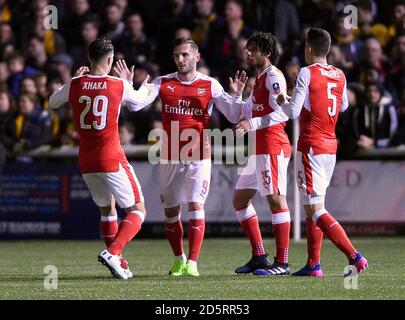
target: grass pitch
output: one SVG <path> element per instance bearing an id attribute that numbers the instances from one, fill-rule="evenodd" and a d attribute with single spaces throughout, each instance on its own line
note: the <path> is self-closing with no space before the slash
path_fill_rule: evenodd
<path id="1" fill-rule="evenodd" d="M 343 254 L 334 247 L 329 241 L 325 240 L 322 255 L 322 264 L 325 275 L 322 279 L 303 277 L 262 277 L 250 275 L 236 275 L 232 270 L 248 261 L 250 257 L 250 247 L 247 239 L 205 239 L 200 259 L 199 268 L 201 276 L 197 278 L 182 277 L 173 278 L 166 275 L 173 261 L 167 240 L 135 240 L 125 249 L 125 256 L 136 276 L 131 280 L 125 281 L 114 279 L 107 269 L 97 262 L 97 255 L 103 248 L 103 241 L 0 241 L 1 258 L 0 263 L 0 299 L 139 299 L 143 300 L 154 299 L 184 300 L 195 299 L 258 299 L 262 300 L 307 299 L 405 299 L 405 238 L 401 238 L 354 238 L 353 242 L 368 259 L 370 267 L 358 277 L 358 290 L 345 289 L 344 284 L 343 271 L 347 261 Z M 306 242 L 297 243 L 291 242 L 290 253 L 290 264 L 293 272 L 303 266 L 306 260 Z M 55 265 L 58 270 L 58 288 L 53 290 L 44 289 L 45 265 Z M 265 248 L 274 254 L 274 239 L 265 239 Z"/>

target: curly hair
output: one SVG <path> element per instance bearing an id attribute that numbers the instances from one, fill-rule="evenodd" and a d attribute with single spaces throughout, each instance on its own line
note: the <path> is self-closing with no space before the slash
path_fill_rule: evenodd
<path id="1" fill-rule="evenodd" d="M 262 54 L 266 55 L 270 55 L 270 60 L 273 65 L 277 65 L 279 58 L 280 54 L 277 46 L 277 42 L 278 42 L 276 37 L 270 33 L 262 32 L 257 32 L 249 38 L 246 44 L 245 48 L 254 47 L 258 49 Z"/>

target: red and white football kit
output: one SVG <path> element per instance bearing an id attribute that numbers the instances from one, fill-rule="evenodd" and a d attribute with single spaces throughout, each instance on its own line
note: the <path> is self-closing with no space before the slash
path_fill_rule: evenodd
<path id="1" fill-rule="evenodd" d="M 209 128 L 213 104 L 233 123 L 238 123 L 241 112 L 241 105 L 236 103 L 237 98 L 226 93 L 217 80 L 198 72 L 195 78 L 190 81 L 181 81 L 176 72 L 160 77 L 151 82 L 154 86 L 152 91 L 144 101 L 138 104 L 138 108 L 142 108 L 151 103 L 159 96 L 162 104 L 162 118 L 164 133 L 162 138 L 160 168 L 160 186 L 162 203 L 165 208 L 175 207 L 183 202 L 196 202 L 204 204 L 209 191 L 211 172 L 211 163 L 210 142 L 204 130 Z"/>
<path id="2" fill-rule="evenodd" d="M 70 101 L 73 112 L 74 122 L 80 138 L 79 157 L 80 168 L 85 182 L 88 186 L 94 201 L 100 207 L 110 206 L 112 194 L 121 208 L 127 208 L 144 200 L 140 184 L 131 165 L 127 161 L 125 154 L 120 144 L 118 126 L 118 119 L 122 102 L 125 101 L 132 111 L 138 111 L 135 103 L 147 96 L 147 89 L 143 87 L 136 92 L 126 80 L 106 75 L 87 75 L 73 78 L 51 96 L 49 104 L 51 108 L 57 108 Z"/>
<path id="3" fill-rule="evenodd" d="M 257 77 L 251 94 L 248 100 L 243 105 L 243 114 L 251 121 L 256 118 L 260 118 L 267 115 L 273 120 L 270 126 L 256 130 L 254 154 L 249 156 L 248 163 L 240 176 L 236 185 L 235 189 L 252 189 L 260 191 L 261 196 L 265 196 L 273 194 L 286 195 L 287 183 L 287 169 L 289 160 L 291 156 L 291 146 L 287 135 L 284 130 L 288 117 L 284 114 L 280 108 L 276 108 L 276 99 L 279 93 L 286 93 L 286 82 L 284 76 L 281 71 L 274 66 L 271 65 L 264 70 Z"/>
<path id="4" fill-rule="evenodd" d="M 335 129 L 339 113 L 346 110 L 348 106 L 348 101 L 346 89 L 346 81 L 344 73 L 339 69 L 327 64 L 315 63 L 300 70 L 290 103 L 284 103 L 281 107 L 288 116 L 293 119 L 300 116 L 300 134 L 298 144 L 297 165 L 298 163 L 297 180 L 302 195 L 304 205 L 317 204 L 324 204 L 326 191 L 331 179 L 336 161 L 337 142 L 335 135 Z M 342 226 L 329 213 L 324 207 L 315 211 L 311 217 L 306 217 L 306 225 L 308 258 L 306 266 L 298 271 L 296 275 L 306 275 L 319 276 L 323 275 L 320 264 L 320 260 L 323 234 L 327 236 L 339 250 L 343 252 L 349 260 L 349 264 L 353 265 L 357 268 L 357 272 L 364 270 L 368 265 L 367 261 L 358 251 L 351 242 Z M 258 127 L 264 124 L 262 120 L 257 120 Z M 267 125 L 272 119 L 266 119 Z"/>
<path id="5" fill-rule="evenodd" d="M 316 63 L 301 69 L 297 78 L 297 83 L 290 101 L 282 105 L 283 110 L 291 119 L 300 116 L 300 134 L 298 142 L 297 166 L 297 182 L 302 193 L 304 204 L 324 203 L 324 198 L 332 176 L 336 160 L 337 143 L 335 133 L 335 129 L 339 114 L 347 109 L 348 103 L 345 75 L 341 70 L 330 65 Z M 261 128 L 271 123 L 271 119 L 262 118 L 251 124 L 253 128 Z"/>

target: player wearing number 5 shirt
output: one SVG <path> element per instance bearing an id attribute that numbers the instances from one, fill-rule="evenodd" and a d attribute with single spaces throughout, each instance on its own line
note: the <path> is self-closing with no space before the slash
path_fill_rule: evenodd
<path id="1" fill-rule="evenodd" d="M 134 90 L 128 81 L 118 78 L 109 76 L 114 57 L 114 48 L 110 39 L 102 38 L 94 41 L 89 45 L 88 54 L 90 62 L 90 70 L 86 67 L 79 68 L 75 76 L 50 97 L 49 104 L 50 108 L 57 108 L 69 101 L 72 108 L 75 126 L 79 134 L 80 143 L 79 150 L 79 160 L 81 172 L 94 200 L 101 213 L 101 230 L 107 249 L 102 251 L 99 256 L 99 261 L 107 267 L 116 278 L 127 279 L 133 276 L 122 256 L 122 252 L 127 243 L 137 234 L 140 229 L 145 217 L 144 201 L 140 184 L 132 167 L 128 162 L 119 141 L 118 124 L 118 118 L 122 102 L 126 102 L 128 107 L 133 111 L 138 110 L 135 103 L 146 97 L 148 92 L 147 78 L 138 91 Z M 119 206 L 125 210 L 126 216 L 118 227 L 116 211 L 111 204 L 111 199 L 115 199 Z"/>
<path id="2" fill-rule="evenodd" d="M 174 41 L 173 52 L 174 60 L 177 66 L 177 72 L 159 77 L 152 82 L 153 87 L 152 91 L 144 102 L 137 104 L 138 109 L 150 105 L 159 95 L 162 105 L 163 134 L 161 148 L 161 158 L 159 167 L 160 179 L 161 201 L 164 207 L 165 217 L 165 232 L 174 254 L 175 260 L 169 272 L 170 276 L 199 276 L 197 263 L 205 231 L 205 219 L 204 204 L 209 191 L 211 172 L 211 166 L 210 143 L 203 129 L 209 129 L 209 125 L 213 104 L 233 123 L 238 123 L 241 112 L 241 105 L 237 103 L 238 95 L 232 96 L 225 92 L 217 80 L 196 71 L 196 65 L 200 58 L 197 45 L 190 39 L 181 38 Z M 183 249 L 183 228 L 181 220 L 181 203 L 187 203 L 189 223 L 188 230 L 189 251 L 187 259 Z M 246 80 L 246 74 L 242 72 L 229 81 L 233 92 L 242 91 Z M 124 77 L 128 70 L 121 70 L 120 74 Z"/>
<path id="3" fill-rule="evenodd" d="M 331 40 L 328 32 L 318 28 L 313 28 L 308 31 L 305 49 L 305 58 L 308 66 L 301 69 L 297 78 L 296 85 L 290 101 L 286 101 L 283 95 L 278 96 L 277 101 L 281 106 L 282 110 L 292 119 L 300 117 L 300 133 L 298 143 L 297 166 L 298 164 L 297 181 L 302 195 L 306 218 L 308 259 L 307 265 L 292 275 L 299 276 L 322 276 L 323 274 L 320 262 L 320 256 L 323 233 L 347 256 L 350 265 L 354 265 L 358 273 L 368 267 L 368 262 L 352 244 L 341 225 L 329 214 L 324 205 L 326 192 L 332 176 L 336 160 L 337 143 L 335 133 L 336 124 L 340 112 L 345 111 L 348 106 L 345 75 L 340 69 L 327 64 L 326 57 L 329 51 Z M 252 119 L 251 124 L 252 129 L 261 128 L 273 122 L 269 117 Z"/>

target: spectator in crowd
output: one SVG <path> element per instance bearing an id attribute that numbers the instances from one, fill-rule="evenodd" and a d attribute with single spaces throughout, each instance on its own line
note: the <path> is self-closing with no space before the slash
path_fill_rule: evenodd
<path id="1" fill-rule="evenodd" d="M 220 19 L 215 11 L 215 0 L 194 0 L 195 8 L 195 13 L 193 18 L 192 35 L 191 37 L 197 44 L 203 57 L 206 56 L 206 52 L 208 45 L 212 32 L 217 32 L 219 28 L 220 23 Z"/>
<path id="2" fill-rule="evenodd" d="M 179 27 L 181 28 L 176 29 L 174 35 L 173 40 L 181 38 L 187 38 L 187 39 L 192 37 L 191 30 L 189 28 L 183 27 Z"/>
<path id="3" fill-rule="evenodd" d="M 354 35 L 359 38 L 363 40 L 367 39 L 369 37 L 375 37 L 379 42 L 384 47 L 389 40 L 388 28 L 384 24 L 380 23 L 374 23 L 374 18 L 373 14 L 372 1 L 368 0 L 361 0 L 356 3 L 358 10 L 358 28 L 354 28 Z"/>
<path id="4" fill-rule="evenodd" d="M 39 72 L 33 77 L 34 81 L 37 91 L 37 95 L 39 99 L 39 104 L 44 107 L 42 108 L 48 109 L 48 102 L 49 92 L 47 88 L 47 74 L 43 72 Z"/>
<path id="5" fill-rule="evenodd" d="M 119 127 L 119 131 L 120 143 L 122 146 L 126 146 L 134 144 L 135 138 L 135 129 L 134 125 L 130 122 L 128 121 L 124 121 Z"/>
<path id="6" fill-rule="evenodd" d="M 19 38 L 21 42 L 21 47 L 24 48 L 27 46 L 28 40 L 32 33 L 34 33 L 39 36 L 42 40 L 44 44 L 47 55 L 51 55 L 60 52 L 66 52 L 65 39 L 59 34 L 57 30 L 50 28 L 45 28 L 46 11 L 44 10 L 45 6 L 49 4 L 49 0 L 38 0 L 29 2 L 30 4 L 30 10 L 27 16 L 24 17 L 21 22 L 21 30 Z"/>
<path id="7" fill-rule="evenodd" d="M 393 9 L 393 17 L 391 25 L 388 28 L 388 33 L 391 38 L 395 38 L 397 34 L 398 29 L 397 31 L 399 25 L 400 25 L 402 18 L 405 14 L 405 0 L 397 0 L 394 2 Z"/>
<path id="8" fill-rule="evenodd" d="M 340 114 L 338 120 L 336 128 L 336 135 L 338 143 L 338 159 L 344 159 L 349 158 L 353 156 L 357 149 L 357 141 L 353 123 L 354 121 L 354 114 L 359 106 L 363 105 L 364 87 L 360 85 L 356 84 L 349 84 L 347 87 L 347 91 L 349 108 L 344 112 Z"/>
<path id="9" fill-rule="evenodd" d="M 343 71 L 347 77 L 348 78 L 352 78 L 351 73 L 353 69 L 354 65 L 353 61 L 347 61 L 345 56 L 341 49 L 342 48 L 335 44 L 332 44 L 330 50 L 328 57 L 328 63 L 335 66 Z"/>
<path id="10" fill-rule="evenodd" d="M 0 135 L 2 135 L 4 131 L 5 125 L 13 115 L 15 112 L 15 105 L 14 101 L 12 97 L 8 92 L 4 90 L 0 90 Z"/>
<path id="11" fill-rule="evenodd" d="M 13 115 L 15 111 L 14 101 L 10 94 L 6 91 L 0 89 L 0 136 L 2 136 L 4 132 L 4 130 L 6 123 L 11 120 L 10 119 Z M 6 160 L 6 149 L 2 141 L 0 139 L 0 173 L 3 166 Z"/>
<path id="12" fill-rule="evenodd" d="M 31 94 L 35 96 L 37 96 L 38 91 L 37 90 L 33 77 L 26 77 L 21 80 L 21 87 L 20 94 Z"/>
<path id="13" fill-rule="evenodd" d="M 394 106 L 386 102 L 386 98 L 383 96 L 384 92 L 384 88 L 382 84 L 378 82 L 371 82 L 366 84 L 365 91 L 365 104 L 358 107 L 354 113 L 354 125 L 355 135 L 357 139 L 357 144 L 361 149 L 384 148 L 392 146 L 392 140 L 396 132 L 398 125 L 398 120 L 396 110 Z"/>
<path id="14" fill-rule="evenodd" d="M 233 77 L 238 70 L 243 70 L 247 72 L 248 76 L 254 74 L 254 70 L 252 70 L 248 62 L 248 57 L 245 48 L 248 39 L 240 37 L 236 42 L 233 54 L 231 58 L 224 66 L 221 70 L 220 77 L 221 83 L 225 83 L 229 82 L 229 77 Z M 225 87 L 228 88 L 228 86 Z"/>
<path id="15" fill-rule="evenodd" d="M 91 14 L 90 7 L 88 0 L 73 0 L 68 2 L 70 9 L 64 21 L 63 21 L 61 30 L 65 33 L 63 33 L 66 43 L 66 47 L 71 48 L 80 44 L 80 37 L 77 37 L 77 28 L 82 25 L 85 20 L 86 20 L 87 16 Z"/>
<path id="16" fill-rule="evenodd" d="M 142 17 L 138 12 L 134 12 L 129 14 L 126 20 L 127 22 L 126 31 L 123 35 L 117 42 L 116 47 L 116 51 L 122 53 L 128 65 L 138 64 L 147 62 L 152 63 L 157 63 L 156 56 L 157 46 L 155 40 L 147 36 L 144 32 L 144 26 Z"/>
<path id="17" fill-rule="evenodd" d="M 375 68 L 378 70 L 382 82 L 385 83 L 388 77 L 388 73 L 390 69 L 390 66 L 384 55 L 383 50 L 379 41 L 375 38 L 368 38 L 364 43 L 363 54 L 361 66 L 359 75 L 357 81 L 364 84 L 366 80 L 366 70 L 371 67 Z"/>
<path id="18" fill-rule="evenodd" d="M 296 7 L 288 1 L 284 0 L 276 0 L 272 1 L 261 0 L 249 1 L 247 2 L 251 2 L 256 10 L 250 10 L 255 13 L 251 23 L 256 23 L 255 27 L 258 30 L 266 31 L 270 32 L 276 36 L 280 43 L 284 45 L 292 45 L 293 41 L 299 39 L 300 35 L 300 21 Z M 312 12 L 312 15 L 319 13 L 317 12 Z"/>
<path id="19" fill-rule="evenodd" d="M 404 86 L 401 93 L 401 97 L 400 102 L 397 108 L 398 114 L 398 129 L 393 139 L 393 144 L 394 146 L 398 146 L 401 148 L 405 148 L 405 88 Z"/>
<path id="20" fill-rule="evenodd" d="M 192 4 L 187 2 L 186 0 L 168 0 L 165 6 L 161 10 L 159 14 L 159 19 L 157 23 L 157 32 L 158 50 L 161 52 L 171 52 L 172 41 L 175 37 L 175 31 L 180 28 L 186 28 L 190 30 L 192 26 L 191 20 Z M 172 72 L 175 68 L 171 55 L 161 54 L 159 58 L 159 63 L 162 74 Z"/>
<path id="21" fill-rule="evenodd" d="M 125 29 L 125 25 L 123 21 L 123 10 L 117 4 L 111 4 L 106 7 L 105 14 L 105 22 L 103 30 L 102 28 L 102 33 L 106 38 L 111 39 L 115 43 L 123 34 Z"/>
<path id="22" fill-rule="evenodd" d="M 335 22 L 335 31 L 333 34 L 334 42 L 342 51 L 345 57 L 345 60 L 354 64 L 358 62 L 358 60 L 360 53 L 360 49 L 362 45 L 362 41 L 354 36 L 353 28 L 346 28 L 345 23 L 345 19 L 347 18 L 347 14 L 343 13 L 344 12 L 340 12 L 336 15 Z"/>
<path id="23" fill-rule="evenodd" d="M 80 28 L 81 38 L 81 42 L 70 49 L 70 54 L 74 61 L 74 65 L 73 69 L 77 70 L 80 66 L 87 65 L 87 49 L 90 43 L 98 38 L 99 32 L 99 21 L 97 15 L 87 15 L 83 21 Z"/>
<path id="24" fill-rule="evenodd" d="M 0 0 L 0 22 L 8 22 L 11 20 L 11 16 L 12 14 L 11 9 L 9 5 L 8 0 Z"/>
<path id="25" fill-rule="evenodd" d="M 7 89 L 7 80 L 9 77 L 9 70 L 6 63 L 0 61 L 0 90 L 3 90 Z"/>
<path id="26" fill-rule="evenodd" d="M 26 62 L 27 65 L 38 70 L 48 71 L 49 67 L 49 61 L 44 44 L 43 39 L 36 34 L 31 34 L 27 41 L 26 54 L 27 59 Z"/>
<path id="27" fill-rule="evenodd" d="M 397 98 L 400 98 L 401 93 L 405 85 L 405 33 L 399 34 L 396 38 L 396 44 L 395 49 L 393 54 L 392 65 L 389 76 L 389 82 L 390 88 L 392 88 Z"/>
<path id="28" fill-rule="evenodd" d="M 29 94 L 21 94 L 18 103 L 18 112 L 5 124 L 5 128 L 1 140 L 6 148 L 15 155 L 20 155 L 24 152 L 32 150 L 51 142 L 52 132 L 52 120 L 48 111 L 40 108 L 36 108 L 37 100 L 36 96 Z"/>
<path id="29" fill-rule="evenodd" d="M 15 99 L 17 99 L 20 93 L 20 84 L 22 79 L 28 76 L 34 76 L 37 72 L 37 70 L 31 67 L 25 65 L 25 61 L 23 56 L 20 53 L 16 52 L 9 57 L 7 61 L 8 66 L 10 75 L 7 82 L 10 92 Z"/>
<path id="30" fill-rule="evenodd" d="M 234 52 L 240 38 L 248 39 L 252 35 L 254 30 L 244 22 L 243 17 L 243 8 L 241 3 L 237 0 L 227 0 L 225 6 L 225 18 L 219 28 L 218 32 L 212 36 L 208 50 L 208 55 L 206 58 L 208 62 L 215 70 L 214 74 L 218 74 L 220 68 L 222 68 L 225 63 L 234 57 L 233 52 Z"/>
<path id="31" fill-rule="evenodd" d="M 57 77 L 62 79 L 65 82 L 72 77 L 72 74 L 73 60 L 71 56 L 65 53 L 60 53 L 53 55 L 51 58 L 51 72 L 53 77 Z"/>
<path id="32" fill-rule="evenodd" d="M 0 22 L 0 56 L 1 58 L 4 54 L 5 49 L 10 45 L 14 46 L 15 44 L 14 38 L 13 31 L 9 23 L 4 22 Z"/>

